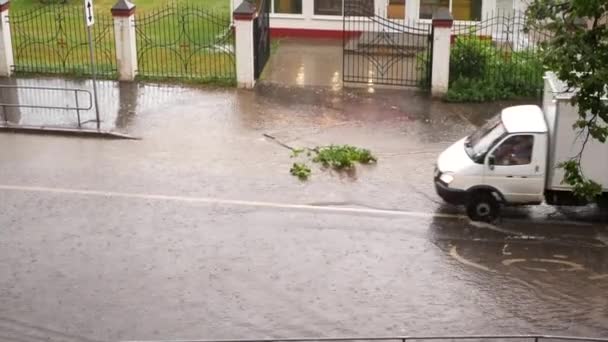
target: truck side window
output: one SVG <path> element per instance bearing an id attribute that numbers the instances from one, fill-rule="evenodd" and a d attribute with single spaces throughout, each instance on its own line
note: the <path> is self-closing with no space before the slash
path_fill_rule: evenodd
<path id="1" fill-rule="evenodd" d="M 498 147 L 494 150 L 495 164 L 498 165 L 504 166 L 515 165 L 526 165 L 531 163 L 533 149 L 534 139 L 533 135 L 519 135 L 511 137 L 506 140 Z"/>

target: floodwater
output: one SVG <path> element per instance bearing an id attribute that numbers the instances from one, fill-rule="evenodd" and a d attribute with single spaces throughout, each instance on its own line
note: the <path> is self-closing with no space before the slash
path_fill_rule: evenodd
<path id="1" fill-rule="evenodd" d="M 463 218 L 461 209 L 442 204 L 432 188 L 432 171 L 438 153 L 482 123 L 503 105 L 451 105 L 430 99 L 422 93 L 390 90 L 307 88 L 262 84 L 255 91 L 100 82 L 104 126 L 141 137 L 141 141 L 115 141 L 36 135 L 0 134 L 0 337 L 0 341 L 94 341 L 287 337 L 542 333 L 608 337 L 608 231 L 605 216 L 594 208 L 572 209 L 541 207 L 507 210 L 504 221 L 495 225 L 474 224 Z M 286 147 L 322 146 L 334 143 L 370 148 L 379 158 L 377 166 L 359 167 L 354 175 L 337 174 L 314 167 L 311 179 L 303 183 L 289 175 L 290 152 Z M 38 84 L 86 88 L 86 82 L 45 79 Z M 19 122 L 38 123 L 35 112 L 20 112 Z M 32 84 L 32 79 L 16 80 L 17 84 Z M 57 117 L 56 124 L 74 124 Z M 397 210 L 402 214 L 388 214 L 382 210 Z"/>

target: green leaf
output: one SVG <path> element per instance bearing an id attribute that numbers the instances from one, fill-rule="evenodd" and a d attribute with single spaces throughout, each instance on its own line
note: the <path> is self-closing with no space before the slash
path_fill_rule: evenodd
<path id="1" fill-rule="evenodd" d="M 550 38 L 543 43 L 542 62 L 572 89 L 577 90 L 571 104 L 578 108 L 580 118 L 572 129 L 589 132 L 590 138 L 603 143 L 608 139 L 608 102 L 604 99 L 608 94 L 608 29 L 606 25 L 606 17 L 608 6 L 608 0 L 535 0 L 528 6 L 526 28 L 540 30 L 550 33 Z M 576 194 L 587 199 L 592 199 L 602 191 L 602 186 L 594 181 L 586 178 L 582 172 L 579 158 L 560 164 L 565 171 L 563 182 L 573 187 Z M 585 25 L 578 25 L 581 21 Z"/>
<path id="2" fill-rule="evenodd" d="M 301 163 L 294 163 L 291 169 L 290 168 L 290 173 L 294 176 L 298 177 L 299 179 L 303 181 L 308 180 L 311 174 L 312 173 L 310 168 L 305 164 Z"/>

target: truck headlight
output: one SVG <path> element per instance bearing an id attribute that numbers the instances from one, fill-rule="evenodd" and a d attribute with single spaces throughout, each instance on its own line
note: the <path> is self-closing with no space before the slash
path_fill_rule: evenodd
<path id="1" fill-rule="evenodd" d="M 447 185 L 454 181 L 454 176 L 450 174 L 445 173 L 441 175 L 439 179 L 444 183 Z"/>

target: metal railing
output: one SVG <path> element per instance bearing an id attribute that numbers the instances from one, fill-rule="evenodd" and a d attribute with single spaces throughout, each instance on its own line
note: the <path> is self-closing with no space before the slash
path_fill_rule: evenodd
<path id="1" fill-rule="evenodd" d="M 531 342 L 556 341 L 577 341 L 600 342 L 608 342 L 608 338 L 578 337 L 562 336 L 540 335 L 472 335 L 468 336 L 463 335 L 459 336 L 409 336 L 387 337 L 368 337 L 346 338 L 297 338 L 275 339 L 240 339 L 218 340 L 140 340 L 121 341 L 124 342 L 365 342 L 396 342 L 429 341 L 502 341 L 504 340 L 509 341 L 518 340 Z"/>
<path id="2" fill-rule="evenodd" d="M 6 108 L 19 108 L 42 109 L 63 110 L 76 112 L 78 127 L 81 128 L 83 123 L 81 120 L 80 112 L 90 110 L 93 108 L 92 93 L 87 90 L 72 88 L 42 87 L 28 86 L 0 85 L 0 92 L 4 92 L 7 90 L 12 90 L 16 91 L 23 90 L 49 91 L 62 92 L 67 92 L 69 97 L 73 92 L 74 100 L 74 106 L 67 105 L 65 106 L 53 106 L 32 104 L 14 103 L 8 103 L 0 102 L 0 108 L 2 108 L 2 122 L 8 123 Z M 81 106 L 79 97 L 79 93 L 88 96 L 88 106 Z M 4 101 L 4 97 L 0 97 L 0 101 Z"/>

